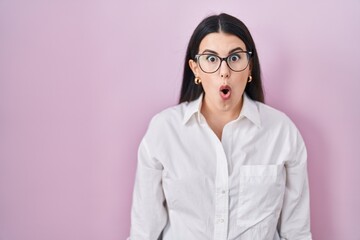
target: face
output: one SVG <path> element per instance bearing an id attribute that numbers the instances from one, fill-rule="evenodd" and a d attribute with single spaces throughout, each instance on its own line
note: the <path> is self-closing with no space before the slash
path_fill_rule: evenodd
<path id="1" fill-rule="evenodd" d="M 213 112 L 240 112 L 242 104 L 242 98 L 248 79 L 251 74 L 250 65 L 247 66 L 243 71 L 237 72 L 231 70 L 224 60 L 222 61 L 219 69 L 213 73 L 206 73 L 200 68 L 199 64 L 200 63 L 190 59 L 189 64 L 195 76 L 200 78 L 205 93 L 203 105 Z M 223 58 L 242 50 L 247 51 L 246 47 L 243 41 L 237 36 L 221 32 L 217 33 L 211 33 L 204 37 L 199 46 L 199 54 L 209 54 L 216 55 Z M 208 60 L 213 61 L 217 58 L 208 58 Z M 237 61 L 231 57 L 229 61 Z"/>

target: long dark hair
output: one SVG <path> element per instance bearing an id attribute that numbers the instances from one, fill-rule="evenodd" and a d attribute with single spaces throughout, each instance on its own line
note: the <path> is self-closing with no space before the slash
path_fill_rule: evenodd
<path id="1" fill-rule="evenodd" d="M 260 65 L 255 44 L 248 29 L 242 21 L 230 15 L 223 13 L 219 15 L 213 15 L 208 17 L 201 21 L 194 31 L 190 39 L 187 49 L 185 59 L 182 85 L 180 94 L 179 103 L 196 100 L 204 91 L 200 83 L 198 86 L 194 82 L 194 75 L 189 65 L 189 60 L 194 59 L 199 50 L 199 46 L 203 38 L 210 33 L 218 32 L 222 32 L 234 35 L 240 38 L 245 43 L 247 51 L 252 51 L 252 55 L 250 61 L 252 81 L 246 85 L 245 91 L 250 98 L 260 102 L 264 102 L 264 96 L 261 79 Z"/>

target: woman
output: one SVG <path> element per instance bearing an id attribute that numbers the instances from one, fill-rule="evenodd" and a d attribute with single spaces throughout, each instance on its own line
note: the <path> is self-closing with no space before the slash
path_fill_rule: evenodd
<path id="1" fill-rule="evenodd" d="M 283 239 L 310 240 L 309 192 L 306 165 L 307 157 L 305 145 L 296 127 L 286 115 L 264 104 L 259 61 L 255 45 L 247 27 L 235 17 L 225 14 L 206 17 L 194 31 L 187 48 L 181 93 L 179 105 L 165 110 L 154 117 L 139 147 L 137 171 L 133 199 L 131 229 L 131 240 L 210 240 L 270 240 Z"/>

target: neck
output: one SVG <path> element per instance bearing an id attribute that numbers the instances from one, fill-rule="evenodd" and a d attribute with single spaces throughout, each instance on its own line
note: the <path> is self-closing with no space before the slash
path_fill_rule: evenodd
<path id="1" fill-rule="evenodd" d="M 242 107 L 243 102 L 243 98 L 241 98 L 239 102 L 235 105 L 231 106 L 226 106 L 225 103 L 223 108 L 219 108 L 216 106 L 210 105 L 212 104 L 205 100 L 207 99 L 203 99 L 203 103 L 201 108 L 201 112 L 207 120 L 210 119 L 216 119 L 219 121 L 227 123 L 238 118 L 239 115 Z"/>
<path id="2" fill-rule="evenodd" d="M 236 119 L 239 115 L 242 107 L 243 101 L 243 99 L 237 104 L 228 109 L 227 110 L 225 105 L 223 109 L 219 109 L 214 106 L 212 106 L 206 102 L 204 98 L 203 103 L 201 108 L 201 112 L 204 116 L 209 126 L 214 132 L 218 137 L 221 141 L 222 131 L 223 129 L 226 124 Z"/>

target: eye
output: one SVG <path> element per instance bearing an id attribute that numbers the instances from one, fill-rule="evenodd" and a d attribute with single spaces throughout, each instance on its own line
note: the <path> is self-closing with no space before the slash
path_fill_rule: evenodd
<path id="1" fill-rule="evenodd" d="M 218 59 L 217 56 L 211 55 L 207 55 L 206 60 L 211 63 L 213 63 L 217 62 Z"/>
<path id="2" fill-rule="evenodd" d="M 239 54 L 233 54 L 229 56 L 229 61 L 232 62 L 236 62 L 240 60 L 241 58 Z"/>

